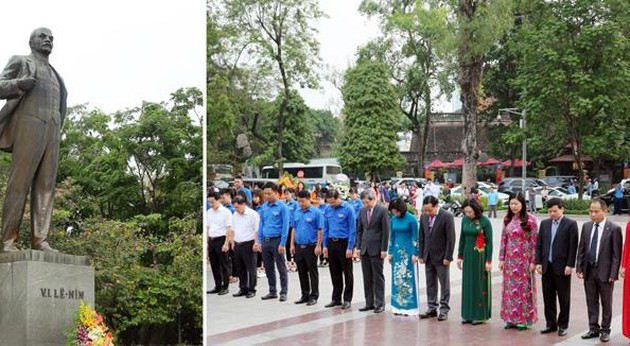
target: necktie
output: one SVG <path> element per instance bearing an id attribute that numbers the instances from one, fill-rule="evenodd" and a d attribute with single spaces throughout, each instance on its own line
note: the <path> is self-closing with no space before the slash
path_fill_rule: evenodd
<path id="1" fill-rule="evenodd" d="M 433 226 L 434 222 L 435 216 L 431 216 L 429 222 L 429 233 L 433 232 L 432 231 Z"/>
<path id="2" fill-rule="evenodd" d="M 367 212 L 367 220 L 368 224 L 369 224 L 371 217 L 371 209 L 368 209 Z"/>
<path id="3" fill-rule="evenodd" d="M 554 262 L 552 260 L 553 248 L 553 244 L 557 231 L 559 224 L 559 222 L 558 221 L 554 221 L 552 222 L 551 235 L 551 239 L 549 253 L 548 261 L 550 262 Z"/>
<path id="4" fill-rule="evenodd" d="M 594 264 L 596 264 L 597 260 L 597 256 L 598 236 L 598 224 L 595 224 L 593 235 L 589 252 L 589 263 Z"/>

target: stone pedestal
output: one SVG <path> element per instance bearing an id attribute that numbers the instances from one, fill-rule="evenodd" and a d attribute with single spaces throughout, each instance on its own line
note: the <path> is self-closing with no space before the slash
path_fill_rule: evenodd
<path id="1" fill-rule="evenodd" d="M 94 305 L 94 270 L 89 264 L 88 257 L 30 250 L 0 254 L 0 345 L 65 345 L 67 332 L 72 328 L 77 309 L 82 300 Z"/>

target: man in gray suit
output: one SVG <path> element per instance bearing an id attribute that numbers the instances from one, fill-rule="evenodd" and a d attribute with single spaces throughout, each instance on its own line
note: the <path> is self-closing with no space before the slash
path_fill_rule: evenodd
<path id="1" fill-rule="evenodd" d="M 27 194 L 30 189 L 31 209 L 31 248 L 37 250 L 54 251 L 47 242 L 52 213 L 59 152 L 60 130 L 65 116 L 67 93 L 62 79 L 49 63 L 48 59 L 53 47 L 53 36 L 48 28 L 38 28 L 32 32 L 29 42 L 32 54 L 25 56 L 13 56 L 0 75 L 0 98 L 8 100 L 0 112 L 0 149 L 13 153 L 3 209 L 2 228 L 2 252 L 17 251 L 19 228 L 23 215 Z"/>
<path id="2" fill-rule="evenodd" d="M 429 195 L 423 199 L 423 213 L 420 222 L 418 242 L 420 258 L 411 259 L 425 265 L 428 310 L 420 315 L 421 319 L 437 316 L 439 321 L 446 320 L 450 309 L 449 305 L 450 293 L 450 263 L 452 262 L 456 236 L 453 215 L 447 211 L 440 209 L 437 197 Z M 438 317 L 438 305 L 437 300 L 438 280 L 441 290 Z"/>
<path id="3" fill-rule="evenodd" d="M 577 277 L 584 280 L 589 322 L 589 332 L 581 336 L 583 340 L 599 337 L 601 342 L 608 342 L 610 338 L 610 329 L 612 314 L 612 302 L 614 283 L 618 278 L 622 254 L 622 234 L 620 226 L 606 219 L 608 210 L 607 205 L 603 200 L 596 198 L 590 204 L 590 216 L 591 220 L 583 225 L 578 250 L 576 269 Z M 602 307 L 602 316 L 601 329 L 599 322 L 599 310 L 600 300 Z"/>
<path id="4" fill-rule="evenodd" d="M 383 206 L 376 204 L 376 196 L 372 190 L 365 190 L 361 193 L 361 197 L 364 207 L 360 209 L 359 214 L 357 230 L 357 243 L 356 247 L 360 250 L 360 254 L 362 266 L 364 289 L 366 301 L 366 305 L 358 310 L 360 311 L 368 311 L 373 309 L 376 314 L 384 311 L 384 283 L 383 264 L 384 260 L 387 255 L 390 227 L 390 221 L 388 212 Z"/>

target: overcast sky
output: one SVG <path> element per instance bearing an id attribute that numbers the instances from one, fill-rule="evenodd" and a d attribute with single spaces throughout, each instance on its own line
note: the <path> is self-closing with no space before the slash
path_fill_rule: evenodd
<path id="1" fill-rule="evenodd" d="M 320 56 L 324 64 L 321 82 L 318 90 L 301 89 L 300 93 L 311 108 L 331 110 L 335 115 L 339 113 L 343 105 L 341 94 L 325 77 L 331 69 L 341 73 L 354 64 L 358 47 L 363 46 L 371 40 L 378 37 L 380 32 L 379 25 L 376 19 L 369 19 L 357 11 L 362 0 L 319 0 L 319 7 L 329 17 L 320 19 L 315 26 L 319 32 L 317 36 L 320 46 Z M 440 101 L 434 111 L 451 111 L 459 106 L 459 102 L 453 102 Z"/>
<path id="2" fill-rule="evenodd" d="M 22 0 L 18 1 L 1 1 L 0 6 L 0 65 L 5 66 L 11 55 L 30 54 L 28 42 L 31 31 L 41 26 L 50 28 L 54 37 L 54 48 L 49 60 L 63 78 L 69 92 L 68 105 L 87 103 L 108 113 L 139 106 L 143 100 L 155 102 L 167 101 L 171 92 L 183 87 L 195 87 L 205 91 L 206 19 L 206 0 L 108 0 L 92 1 L 70 0 Z"/>

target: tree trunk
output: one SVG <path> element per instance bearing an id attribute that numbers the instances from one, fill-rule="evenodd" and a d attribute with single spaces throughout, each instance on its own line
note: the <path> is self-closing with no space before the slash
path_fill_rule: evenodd
<path id="1" fill-rule="evenodd" d="M 473 55 L 470 51 L 469 45 L 475 41 L 475 33 L 473 29 L 469 24 L 474 18 L 476 10 L 473 0 L 460 0 L 459 7 L 458 19 L 463 30 L 461 39 L 468 42 L 460 42 L 458 50 L 460 97 L 462 104 L 462 110 L 464 121 L 464 138 L 463 143 L 464 161 L 462 177 L 462 185 L 469 190 L 472 187 L 476 185 L 477 171 L 477 162 L 479 155 L 477 141 L 477 123 L 478 91 L 481 79 L 483 62 L 483 57 Z"/>

